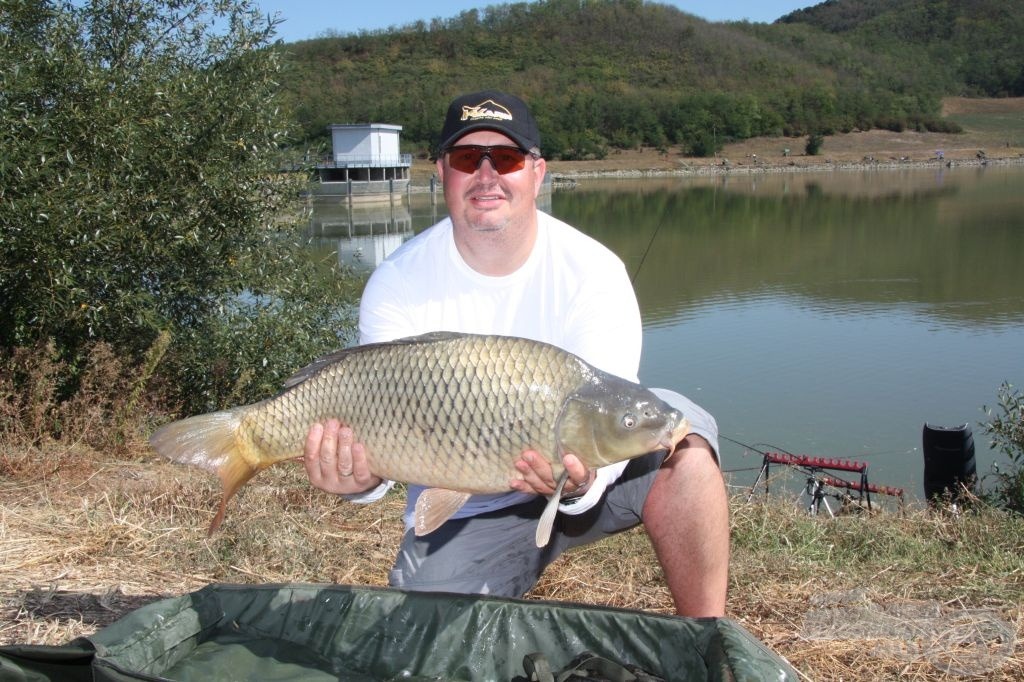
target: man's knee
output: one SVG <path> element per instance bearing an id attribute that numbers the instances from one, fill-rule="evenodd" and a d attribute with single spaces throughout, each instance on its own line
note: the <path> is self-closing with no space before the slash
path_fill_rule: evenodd
<path id="1" fill-rule="evenodd" d="M 691 433 L 680 443 L 675 452 L 663 462 L 655 486 L 663 487 L 662 494 L 679 495 L 693 495 L 702 493 L 709 486 L 724 488 L 724 479 L 717 456 L 708 442 L 701 436 Z"/>

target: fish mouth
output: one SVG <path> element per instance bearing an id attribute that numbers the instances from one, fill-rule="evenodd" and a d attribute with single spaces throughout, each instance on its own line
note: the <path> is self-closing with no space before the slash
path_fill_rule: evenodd
<path id="1" fill-rule="evenodd" d="M 680 417 L 675 426 L 663 432 L 658 443 L 658 449 L 666 449 L 671 454 L 679 444 L 690 432 L 690 426 L 688 421 L 685 417 Z"/>

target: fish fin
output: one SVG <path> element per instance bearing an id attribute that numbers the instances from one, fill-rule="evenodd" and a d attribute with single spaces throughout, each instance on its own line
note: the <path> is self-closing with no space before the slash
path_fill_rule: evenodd
<path id="1" fill-rule="evenodd" d="M 219 528 L 224 518 L 228 501 L 240 488 L 259 472 L 261 468 L 254 467 L 241 456 L 228 458 L 217 471 L 222 485 L 222 495 L 218 510 L 208 529 L 208 537 L 212 536 L 215 531 Z"/>
<path id="2" fill-rule="evenodd" d="M 562 492 L 569 476 L 567 471 L 563 471 L 558 480 L 554 493 L 550 496 L 543 512 L 538 522 L 535 538 L 536 546 L 540 548 L 548 545 L 553 528 L 554 521 L 557 514 Z"/>
<path id="3" fill-rule="evenodd" d="M 283 384 L 283 389 L 287 389 L 302 383 L 318 373 L 326 367 L 340 361 L 345 356 L 353 352 L 357 347 L 352 347 L 338 350 L 322 356 L 314 360 L 309 364 L 295 372 L 294 374 L 286 379 Z"/>
<path id="4" fill-rule="evenodd" d="M 264 467 L 246 456 L 239 441 L 238 432 L 243 410 L 235 409 L 200 415 L 173 422 L 158 429 L 150 438 L 150 444 L 161 456 L 179 463 L 193 465 L 218 474 L 222 485 L 222 498 L 217 512 L 209 528 L 208 535 L 214 533 L 223 521 L 227 503 L 236 491 Z"/>
<path id="5" fill-rule="evenodd" d="M 326 367 L 338 363 L 346 356 L 355 352 L 363 352 L 378 347 L 404 345 L 413 345 L 419 343 L 451 340 L 464 337 L 466 334 L 455 332 L 439 331 L 441 332 L 430 332 L 416 336 L 405 337 L 390 341 L 359 345 L 333 351 L 316 359 L 296 372 L 284 381 L 283 388 L 288 389 L 305 381 L 318 373 Z"/>
<path id="6" fill-rule="evenodd" d="M 437 529 L 462 507 L 472 494 L 441 488 L 430 488 L 425 490 L 418 496 L 415 506 L 415 536 L 425 535 Z"/>

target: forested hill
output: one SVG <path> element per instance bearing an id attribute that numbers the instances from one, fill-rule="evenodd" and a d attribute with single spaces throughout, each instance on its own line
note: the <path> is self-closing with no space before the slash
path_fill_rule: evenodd
<path id="1" fill-rule="evenodd" d="M 972 96 L 1024 96 L 1024 3 L 1001 0 L 831 0 L 781 17 L 778 23 L 801 23 L 843 37 L 847 42 L 873 51 L 880 50 L 894 56 L 930 60 L 946 71 L 945 76 L 956 91 L 950 93 Z"/>
<path id="2" fill-rule="evenodd" d="M 682 145 L 695 154 L 706 155 L 727 141 L 761 135 L 802 135 L 878 127 L 943 129 L 938 108 L 942 95 L 983 94 L 1020 94 L 1020 71 L 987 83 L 973 75 L 984 63 L 1020 64 L 1024 3 L 1000 3 L 993 0 L 831 0 L 771 24 L 710 23 L 666 5 L 638 0 L 542 0 L 469 10 L 455 17 L 416 23 L 387 31 L 331 36 L 284 45 L 295 71 L 287 83 L 302 130 L 309 140 L 323 136 L 326 124 L 346 122 L 385 122 L 403 125 L 403 145 L 410 151 L 425 152 L 433 146 L 447 103 L 456 93 L 496 86 L 521 95 L 534 108 L 544 135 L 543 150 L 551 158 L 583 158 L 603 155 L 615 147 Z M 947 37 L 973 23 L 984 25 L 986 40 L 975 43 Z M 922 13 L 934 19 L 935 32 L 922 31 Z M 956 48 L 955 59 L 936 54 L 944 45 Z"/>

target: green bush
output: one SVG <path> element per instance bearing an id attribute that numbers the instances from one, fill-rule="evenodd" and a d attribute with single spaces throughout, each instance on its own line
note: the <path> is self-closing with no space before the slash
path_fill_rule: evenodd
<path id="1" fill-rule="evenodd" d="M 697 134 L 687 147 L 687 154 L 693 157 L 708 158 L 712 157 L 721 150 L 722 145 L 712 134 L 705 131 Z"/>
<path id="2" fill-rule="evenodd" d="M 823 145 L 824 141 L 823 135 L 815 133 L 808 136 L 807 142 L 805 146 L 805 153 L 809 156 L 815 156 L 819 154 Z"/>
<path id="3" fill-rule="evenodd" d="M 4 0 L 0 5 L 0 278 L 0 348 L 30 347 L 50 338 L 69 370 L 62 392 L 72 394 L 90 346 L 102 340 L 129 362 L 139 362 L 161 331 L 171 332 L 172 343 L 158 371 L 187 411 L 209 409 L 229 399 L 252 398 L 317 353 L 339 343 L 347 281 L 312 272 L 305 259 L 295 217 L 298 178 L 277 173 L 273 158 L 291 136 L 290 119 L 278 96 L 282 68 L 280 51 L 268 48 L 275 26 L 246 0 L 211 3 L 200 0 L 70 1 Z"/>
<path id="4" fill-rule="evenodd" d="M 989 420 L 981 424 L 991 438 L 990 447 L 1006 455 L 1011 460 L 1005 471 L 997 470 L 994 474 L 996 481 L 995 488 L 990 493 L 996 504 L 1008 510 L 1024 515 L 1024 395 L 1007 382 L 1000 386 L 998 394 L 999 400 L 998 411 L 988 407 L 983 408 Z"/>

